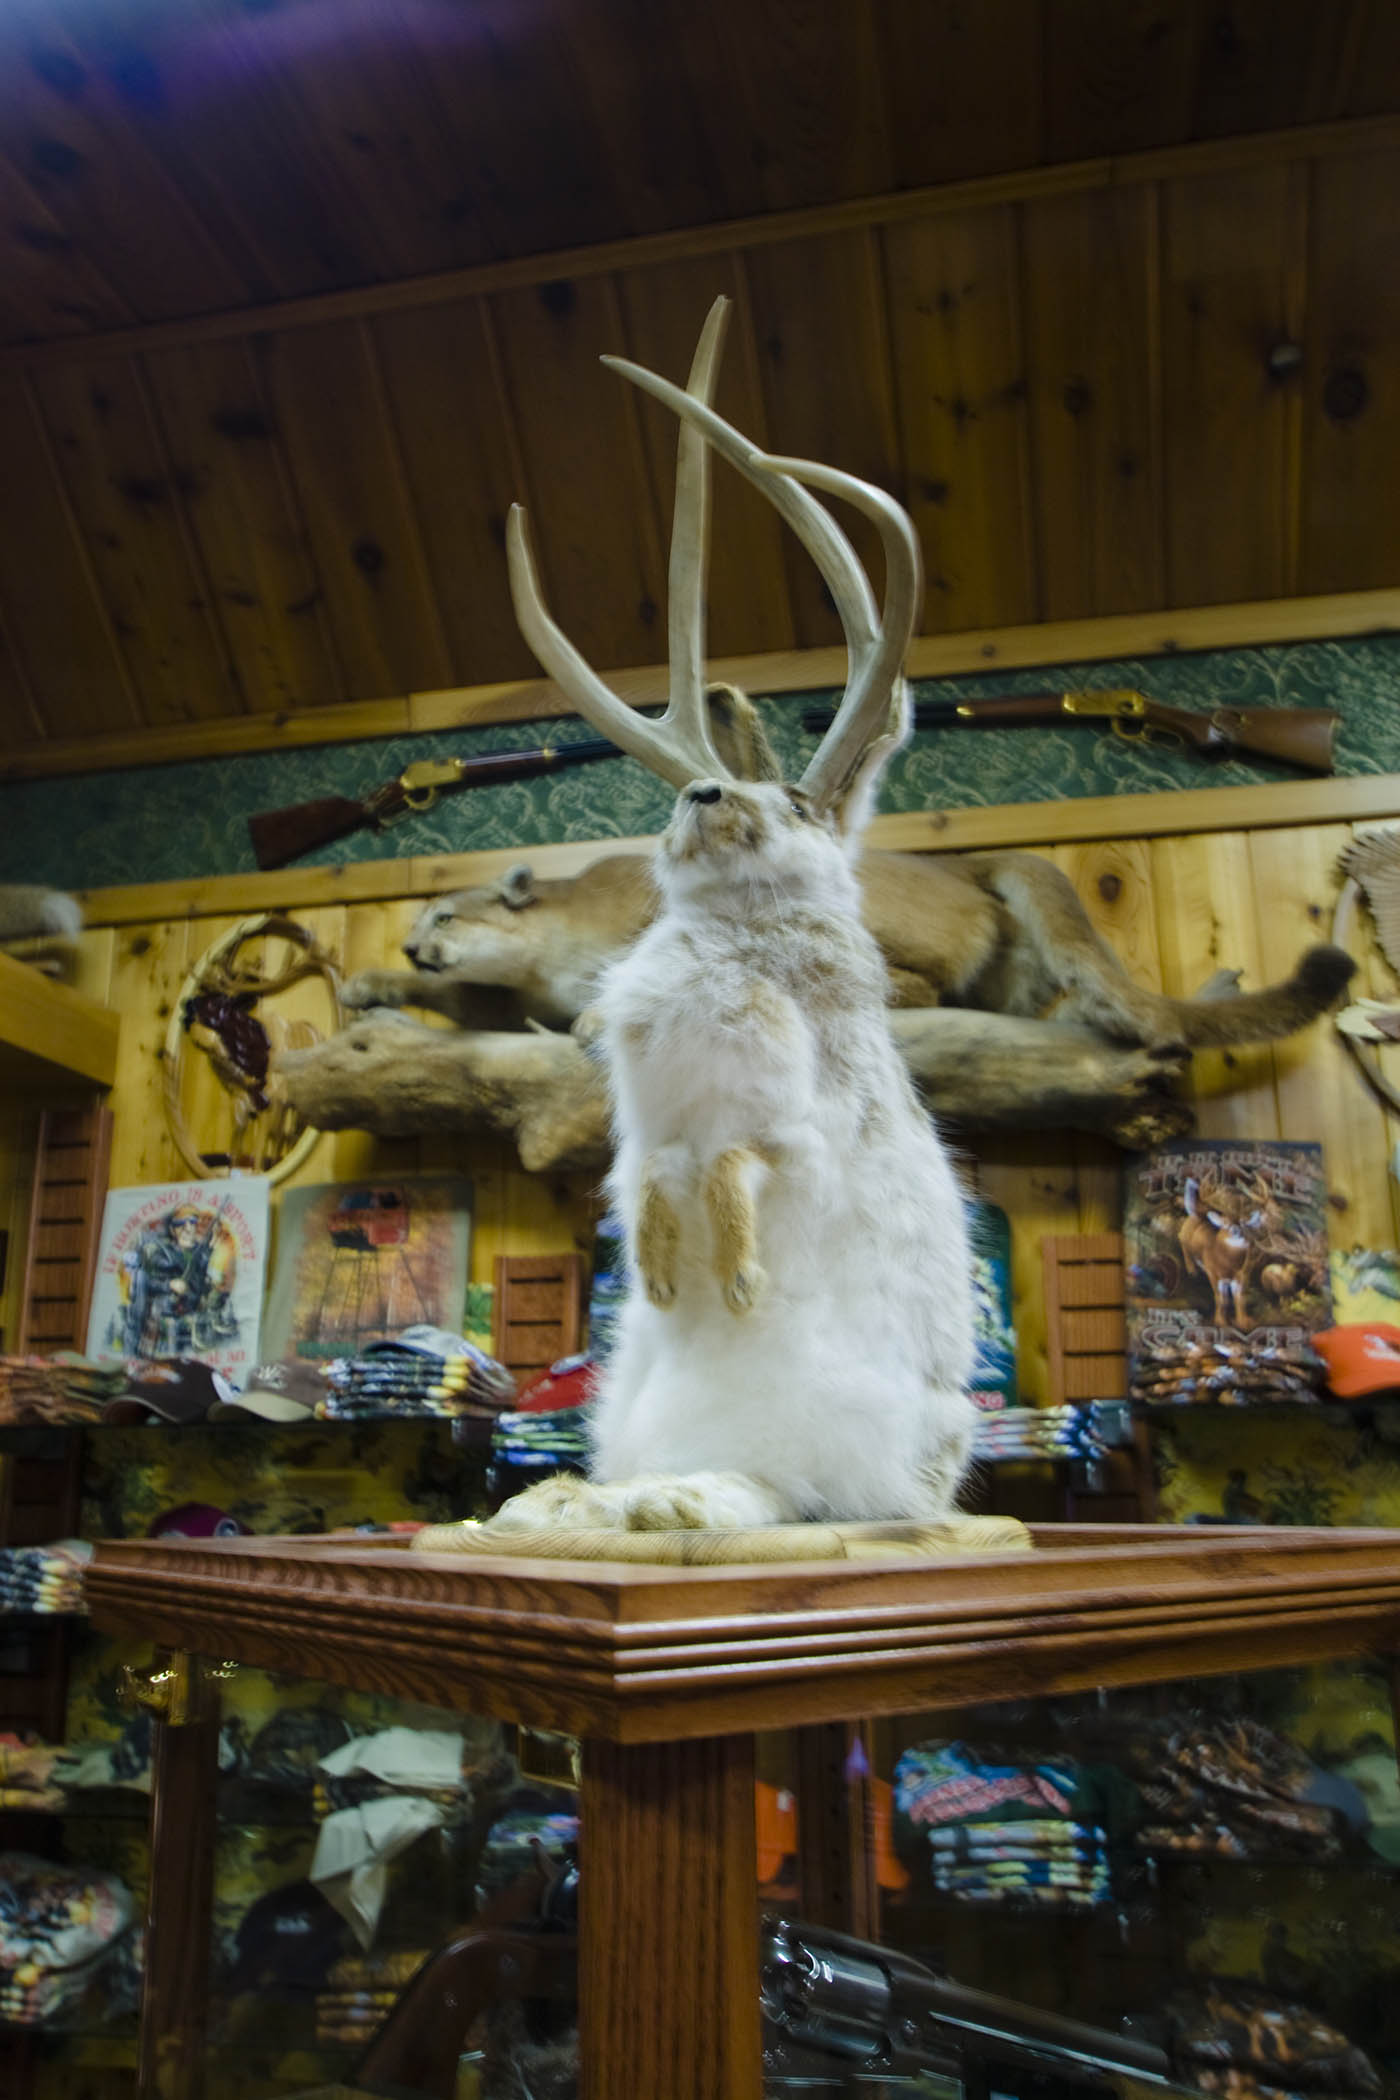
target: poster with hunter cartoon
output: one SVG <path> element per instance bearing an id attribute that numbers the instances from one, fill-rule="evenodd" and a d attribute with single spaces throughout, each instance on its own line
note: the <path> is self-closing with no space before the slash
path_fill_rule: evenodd
<path id="1" fill-rule="evenodd" d="M 1139 1398 L 1244 1400 L 1296 1381 L 1305 1386 L 1310 1336 L 1332 1323 L 1325 1175 L 1321 1146 L 1303 1142 L 1186 1139 L 1159 1147 L 1124 1166 L 1124 1236 L 1127 1339 L 1131 1391 Z"/>
<path id="2" fill-rule="evenodd" d="M 268 1238 L 268 1186 L 263 1178 L 248 1177 L 110 1190 L 105 1201 L 98 1265 L 89 1319 L 87 1346 L 89 1355 L 148 1359 L 197 1358 L 241 1384 L 257 1360 Z"/>

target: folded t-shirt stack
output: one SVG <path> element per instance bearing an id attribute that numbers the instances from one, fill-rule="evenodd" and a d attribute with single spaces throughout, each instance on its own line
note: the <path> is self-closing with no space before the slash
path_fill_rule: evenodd
<path id="1" fill-rule="evenodd" d="M 1267 1342 L 1261 1334 L 1186 1342 L 1168 1338 L 1141 1341 L 1133 1352 L 1129 1390 L 1133 1400 L 1149 1405 L 1257 1405 L 1281 1401 L 1309 1403 L 1319 1400 L 1327 1373 L 1323 1361 L 1305 1340 Z"/>
<path id="2" fill-rule="evenodd" d="M 63 1781 L 67 1755 L 62 1747 L 44 1743 L 32 1735 L 0 1731 L 0 1809 L 39 1812 L 57 1810 L 64 1806 L 66 1799 Z"/>
<path id="3" fill-rule="evenodd" d="M 1114 1425 L 1121 1409 L 1100 1402 L 1091 1404 L 1004 1408 L 979 1414 L 975 1430 L 974 1457 L 985 1462 L 1017 1460 L 1077 1459 L 1090 1460 L 1103 1456 L 1116 1440 Z"/>
<path id="4" fill-rule="evenodd" d="M 899 1756 L 894 1773 L 894 1828 L 896 1849 L 919 1883 L 964 1902 L 1046 1909 L 1087 1909 L 1113 1900 L 1110 1849 L 1138 1819 L 1137 1791 L 1113 1766 L 1086 1766 L 1064 1755 L 1024 1756 L 989 1748 L 976 1751 L 956 1740 L 916 1745 Z"/>
<path id="5" fill-rule="evenodd" d="M 34 2027 L 69 2024 L 107 1967 L 132 1924 L 133 1902 L 129 1889 L 115 1877 L 86 1866 L 61 1866 L 21 1852 L 2 1852 L 0 1864 L 0 2022 Z"/>
<path id="6" fill-rule="evenodd" d="M 352 2043 L 363 2046 L 371 2039 L 403 1989 L 429 1957 L 426 1948 L 343 1957 L 332 1965 L 315 1999 L 317 2045 Z"/>
<path id="7" fill-rule="evenodd" d="M 11 1614 L 44 1614 L 81 1613 L 85 1610 L 84 1573 L 94 1551 L 90 1542 L 69 1538 L 40 1546 L 0 1548 L 0 1612 Z"/>
<path id="8" fill-rule="evenodd" d="M 108 1359 L 92 1359 L 70 1352 L 62 1352 L 50 1358 L 26 1356 L 0 1356 L 0 1424 L 80 1423 L 99 1420 L 107 1403 L 125 1388 L 125 1369 L 122 1363 Z"/>
<path id="9" fill-rule="evenodd" d="M 1369 1818 L 1364 1796 L 1349 1780 L 1316 1766 L 1293 1742 L 1246 1716 L 1216 1720 L 1186 1714 L 1143 1725 L 1123 1747 L 1123 1762 L 1137 1780 L 1147 1814 L 1135 1837 L 1144 1852 L 1201 1853 L 1233 1858 L 1255 1858 L 1281 1854 L 1290 1858 L 1328 1858 L 1340 1853 L 1349 1829 L 1363 1835 Z"/>
<path id="10" fill-rule="evenodd" d="M 436 1329 L 410 1329 L 391 1340 L 372 1343 L 358 1356 L 334 1359 L 325 1368 L 326 1392 L 315 1411 L 323 1419 L 374 1419 L 399 1416 L 434 1416 L 452 1419 L 478 1417 L 492 1422 L 515 1396 L 516 1382 L 510 1370 L 462 1337 Z"/>
<path id="11" fill-rule="evenodd" d="M 1205 2092 L 1227 2096 L 1227 2100 L 1300 2100 L 1307 2095 L 1363 2096 L 1380 2093 L 1383 2084 L 1370 2058 L 1345 2035 L 1308 2007 L 1275 1998 L 1250 1984 L 1231 1979 L 1215 1979 L 1198 1990 L 1180 1992 L 1166 2004 L 1169 2047 L 1178 2074 Z"/>

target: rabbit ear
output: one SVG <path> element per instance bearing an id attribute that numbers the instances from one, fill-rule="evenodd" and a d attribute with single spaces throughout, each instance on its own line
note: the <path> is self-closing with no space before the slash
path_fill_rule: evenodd
<path id="1" fill-rule="evenodd" d="M 880 786 L 890 760 L 908 740 L 913 720 L 912 697 L 907 682 L 902 677 L 895 681 L 887 730 L 868 745 L 844 788 L 830 806 L 839 838 L 849 858 L 856 857 L 877 803 Z"/>
<path id="2" fill-rule="evenodd" d="M 739 688 L 728 684 L 710 683 L 706 689 L 712 739 L 727 769 L 734 779 L 757 782 L 782 780 L 782 771 L 753 703 Z"/>

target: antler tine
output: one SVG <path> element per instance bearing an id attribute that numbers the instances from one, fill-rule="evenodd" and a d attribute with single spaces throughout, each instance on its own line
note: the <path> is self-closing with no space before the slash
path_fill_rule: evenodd
<path id="1" fill-rule="evenodd" d="M 680 790 L 714 770 L 708 750 L 686 751 L 675 737 L 663 733 L 669 714 L 657 723 L 633 711 L 603 682 L 553 620 L 543 602 L 523 505 L 513 504 L 507 522 L 508 572 L 513 603 L 520 632 L 540 663 L 582 715 L 622 750 Z"/>
<path id="2" fill-rule="evenodd" d="M 885 598 L 877 634 L 859 643 L 846 628 L 851 667 L 847 687 L 835 719 L 805 770 L 800 784 L 819 807 L 829 804 L 843 789 L 875 736 L 888 724 L 892 697 L 922 607 L 923 581 L 921 548 L 913 523 L 900 504 L 878 487 L 834 468 L 794 459 L 768 457 L 763 470 L 816 486 L 845 499 L 878 527 L 886 562 Z"/>
<path id="3" fill-rule="evenodd" d="M 686 747 L 706 753 L 706 772 L 723 777 L 728 773 L 714 744 L 706 695 L 704 619 L 709 540 L 709 448 L 697 425 L 683 419 L 680 428 L 668 580 L 668 633 L 671 696 L 661 725 L 673 725 Z M 707 405 L 711 404 L 731 301 L 722 295 L 714 301 L 704 323 L 687 382 L 686 395 Z"/>
<path id="4" fill-rule="evenodd" d="M 756 487 L 761 489 L 807 546 L 837 605 L 848 640 L 868 647 L 878 629 L 875 603 L 852 545 L 827 512 L 797 481 L 767 472 L 767 454 L 714 411 L 672 383 L 624 359 L 606 355 L 600 361 L 623 374 L 697 428 L 715 450 Z"/>
<path id="5" fill-rule="evenodd" d="M 921 606 L 922 568 L 918 539 L 906 514 L 885 492 L 838 471 L 811 463 L 770 457 L 692 395 L 621 358 L 602 359 L 692 423 L 745 478 L 764 491 L 797 534 L 817 564 L 839 613 L 851 660 L 851 678 L 836 719 L 804 775 L 802 785 L 822 807 L 841 791 L 870 740 L 886 719 L 893 687 Z M 888 573 L 885 614 L 881 619 L 859 559 L 847 536 L 802 484 L 808 480 L 848 499 L 877 523 L 885 549 Z"/>

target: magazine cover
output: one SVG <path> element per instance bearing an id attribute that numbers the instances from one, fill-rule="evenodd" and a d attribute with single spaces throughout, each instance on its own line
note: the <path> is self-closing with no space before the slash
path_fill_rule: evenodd
<path id="1" fill-rule="evenodd" d="M 1282 1361 L 1306 1348 L 1308 1337 L 1332 1323 L 1325 1181 L 1321 1146 L 1302 1142 L 1187 1139 L 1159 1147 L 1125 1166 L 1124 1217 L 1127 1337 L 1134 1378 L 1145 1360 L 1246 1344 L 1256 1360 L 1278 1351 Z"/>
<path id="2" fill-rule="evenodd" d="M 969 1221 L 973 1260 L 974 1330 L 976 1354 L 971 1391 L 976 1404 L 985 1411 L 993 1412 L 1017 1405 L 1016 1336 L 1012 1315 L 1011 1249 L 1010 1223 L 1004 1209 L 979 1199 L 970 1206 Z"/>
<path id="3" fill-rule="evenodd" d="M 110 1190 L 105 1203 L 98 1265 L 89 1320 L 88 1355 L 153 1358 L 195 1357 L 240 1384 L 258 1359 L 260 1315 L 265 1278 L 268 1229 L 268 1185 L 258 1176 Z"/>
<path id="4" fill-rule="evenodd" d="M 353 1353 L 412 1326 L 427 1325 L 461 1333 L 466 1311 L 472 1201 L 472 1184 L 455 1176 L 417 1179 L 401 1178 L 285 1189 L 278 1205 L 275 1259 L 262 1330 L 262 1355 L 265 1360 L 326 1359 Z"/>

